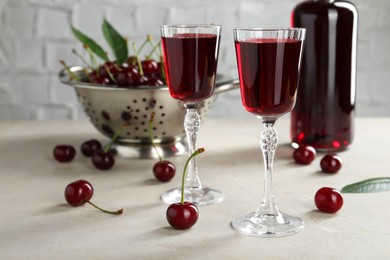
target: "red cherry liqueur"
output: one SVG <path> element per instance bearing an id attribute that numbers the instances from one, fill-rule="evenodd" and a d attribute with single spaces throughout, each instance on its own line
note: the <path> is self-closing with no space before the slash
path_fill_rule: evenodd
<path id="1" fill-rule="evenodd" d="M 356 62 L 357 24 L 358 14 L 354 5 L 346 1 L 318 0 L 309 0 L 297 5 L 292 12 L 291 23 L 293 27 L 302 27 L 307 29 L 303 52 L 300 79 L 297 95 L 297 101 L 295 107 L 291 113 L 291 136 L 293 144 L 305 144 L 313 146 L 317 151 L 338 151 L 346 149 L 351 143 L 353 139 L 356 83 Z"/>

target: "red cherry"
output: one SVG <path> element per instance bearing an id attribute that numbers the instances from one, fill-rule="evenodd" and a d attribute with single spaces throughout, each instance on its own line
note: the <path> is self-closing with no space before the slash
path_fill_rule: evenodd
<path id="1" fill-rule="evenodd" d="M 60 162 L 68 162 L 72 161 L 75 156 L 76 152 L 75 148 L 73 146 L 69 145 L 61 144 L 63 145 L 57 145 L 53 150 L 53 155 L 56 160 Z"/>
<path id="2" fill-rule="evenodd" d="M 106 152 L 102 150 L 98 150 L 92 155 L 91 159 L 92 163 L 97 169 L 104 170 L 108 170 L 112 168 L 113 167 L 115 163 L 115 159 L 113 155 L 110 151 Z"/>
<path id="3" fill-rule="evenodd" d="M 178 229 L 187 229 L 193 226 L 197 221 L 199 213 L 196 205 L 190 202 L 184 201 L 184 189 L 186 174 L 186 170 L 189 163 L 192 158 L 205 151 L 204 148 L 199 148 L 187 158 L 186 163 L 184 167 L 182 178 L 182 183 L 181 190 L 182 188 L 181 198 L 180 202 L 171 204 L 167 209 L 166 213 L 166 217 L 168 222 L 173 228 Z"/>
<path id="4" fill-rule="evenodd" d="M 311 163 L 315 158 L 316 154 L 316 150 L 311 146 L 306 145 L 302 145 L 295 149 L 295 150 L 293 154 L 293 157 L 296 163 L 304 165 L 307 165 Z"/>
<path id="5" fill-rule="evenodd" d="M 321 159 L 320 164 L 321 168 L 323 172 L 328 173 L 336 173 L 341 169 L 342 165 L 342 161 L 341 157 L 336 154 L 327 154 Z"/>
<path id="6" fill-rule="evenodd" d="M 72 206 L 79 206 L 84 204 L 89 201 L 92 197 L 94 192 L 92 185 L 87 181 L 83 180 L 78 180 L 76 181 L 71 183 L 66 186 L 65 191 L 65 198 L 68 203 Z"/>
<path id="7" fill-rule="evenodd" d="M 109 211 L 101 208 L 96 205 L 90 201 L 93 195 L 94 191 L 92 184 L 85 180 L 78 180 L 71 183 L 66 186 L 64 194 L 65 194 L 65 198 L 69 205 L 76 207 L 76 206 L 80 206 L 86 203 L 88 203 L 94 207 L 104 212 L 109 214 L 118 215 L 123 213 L 123 209 L 120 209 L 116 211 Z"/>
<path id="8" fill-rule="evenodd" d="M 145 75 L 152 75 L 158 72 L 159 67 L 157 62 L 155 60 L 149 59 L 148 60 L 144 60 L 141 62 L 143 71 Z"/>
<path id="9" fill-rule="evenodd" d="M 145 83 L 149 86 L 163 86 L 164 84 L 164 82 L 157 77 L 156 76 L 153 76 L 149 77 L 147 82 Z"/>
<path id="10" fill-rule="evenodd" d="M 315 197 L 315 204 L 318 209 L 323 212 L 328 213 L 334 213 L 340 210 L 343 205 L 343 198 L 341 193 L 337 190 L 333 188 L 327 187 L 323 187 L 316 192 Z"/>
<path id="11" fill-rule="evenodd" d="M 184 202 L 183 204 L 181 203 L 175 203 L 170 205 L 167 210 L 166 215 L 167 220 L 172 227 L 179 230 L 188 229 L 191 227 L 197 222 L 199 213 L 196 205 L 190 202 Z"/>
<path id="12" fill-rule="evenodd" d="M 154 175 L 159 181 L 166 182 L 170 181 L 174 176 L 176 171 L 176 168 L 174 164 L 168 161 L 160 161 L 154 164 L 153 171 Z"/>
<path id="13" fill-rule="evenodd" d="M 108 85 L 111 84 L 111 81 L 109 77 L 107 76 L 100 75 L 97 71 L 92 71 L 94 72 L 89 73 L 89 78 L 91 83 L 104 85 Z"/>
<path id="14" fill-rule="evenodd" d="M 116 81 L 119 87 L 120 86 L 126 86 L 137 85 L 140 77 L 141 77 L 137 69 L 133 66 L 128 66 L 130 67 L 124 67 L 118 72 L 114 75 Z"/>
<path id="15" fill-rule="evenodd" d="M 140 75 L 136 80 L 135 84 L 136 86 L 147 85 L 148 79 L 148 77 Z"/>
<path id="16" fill-rule="evenodd" d="M 109 76 L 108 70 L 112 75 L 114 75 L 119 72 L 120 68 L 119 67 L 115 62 L 116 61 L 108 61 L 103 64 L 103 65 L 99 67 L 99 75 L 106 77 L 110 77 Z"/>
<path id="17" fill-rule="evenodd" d="M 99 141 L 95 139 L 90 139 L 92 140 L 85 141 L 81 146 L 81 151 L 85 157 L 86 156 L 89 157 L 93 155 L 96 151 L 101 150 L 102 146 L 100 142 Z"/>
<path id="18" fill-rule="evenodd" d="M 153 135 L 153 122 L 155 114 L 156 113 L 152 112 L 150 117 L 149 124 L 149 134 L 150 140 L 159 158 L 158 162 L 154 164 L 153 171 L 154 175 L 159 181 L 166 182 L 170 181 L 174 176 L 176 171 L 176 168 L 174 164 L 168 161 L 164 160 L 162 156 L 160 155 L 158 150 L 154 142 Z"/>

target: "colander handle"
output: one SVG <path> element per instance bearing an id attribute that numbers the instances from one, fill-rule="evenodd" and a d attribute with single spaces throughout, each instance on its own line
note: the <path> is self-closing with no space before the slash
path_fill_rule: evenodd
<path id="1" fill-rule="evenodd" d="M 217 81 L 216 86 L 214 92 L 216 94 L 217 94 L 230 90 L 234 89 L 239 88 L 239 80 L 237 79 L 233 79 L 235 80 L 230 80 L 218 82 Z"/>

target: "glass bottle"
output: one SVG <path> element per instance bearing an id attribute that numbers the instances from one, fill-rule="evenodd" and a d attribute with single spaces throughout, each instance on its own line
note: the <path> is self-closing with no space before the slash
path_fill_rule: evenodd
<path id="1" fill-rule="evenodd" d="M 356 87 L 356 59 L 357 37 L 357 25 L 358 13 L 356 7 L 351 3 L 346 1 L 318 0 L 310 0 L 298 4 L 294 9 L 291 16 L 291 23 L 293 27 L 301 27 L 306 28 L 306 39 L 302 59 L 301 73 L 296 105 L 291 114 L 291 135 L 293 146 L 304 144 L 312 145 L 316 150 L 325 152 L 334 151 L 340 151 L 345 149 L 353 142 Z"/>

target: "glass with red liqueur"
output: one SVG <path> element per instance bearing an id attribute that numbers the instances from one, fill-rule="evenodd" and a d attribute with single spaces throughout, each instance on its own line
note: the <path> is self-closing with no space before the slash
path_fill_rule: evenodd
<path id="1" fill-rule="evenodd" d="M 186 110 L 186 114 L 184 120 L 184 128 L 186 132 L 190 155 L 196 150 L 196 141 L 200 124 L 200 118 L 197 110 L 203 101 L 208 98 L 213 94 L 215 83 L 219 49 L 221 26 L 217 25 L 165 25 L 161 27 L 162 44 L 167 83 L 172 97 L 182 101 Z M 205 205 L 217 203 L 224 199 L 223 192 L 209 188 L 203 185 L 199 179 L 197 166 L 195 157 L 189 163 L 185 185 L 184 194 L 185 200 L 200 205 Z M 167 203 L 172 203 L 180 201 L 181 193 L 181 186 L 167 191 L 162 196 L 162 200 Z"/>
<path id="2" fill-rule="evenodd" d="M 294 107 L 299 78 L 300 62 L 305 33 L 305 29 L 299 28 L 273 29 L 264 29 L 251 28 L 247 29 L 235 29 L 234 34 L 242 103 L 245 109 L 259 119 L 263 125 L 260 135 L 260 145 L 263 156 L 265 168 L 264 190 L 263 199 L 259 208 L 246 215 L 234 218 L 231 225 L 240 232 L 248 235 L 264 237 L 284 236 L 296 233 L 303 229 L 303 222 L 300 218 L 288 215 L 279 211 L 275 203 L 272 188 L 273 161 L 277 145 L 277 135 L 274 125 L 279 117 L 291 111 Z"/>

